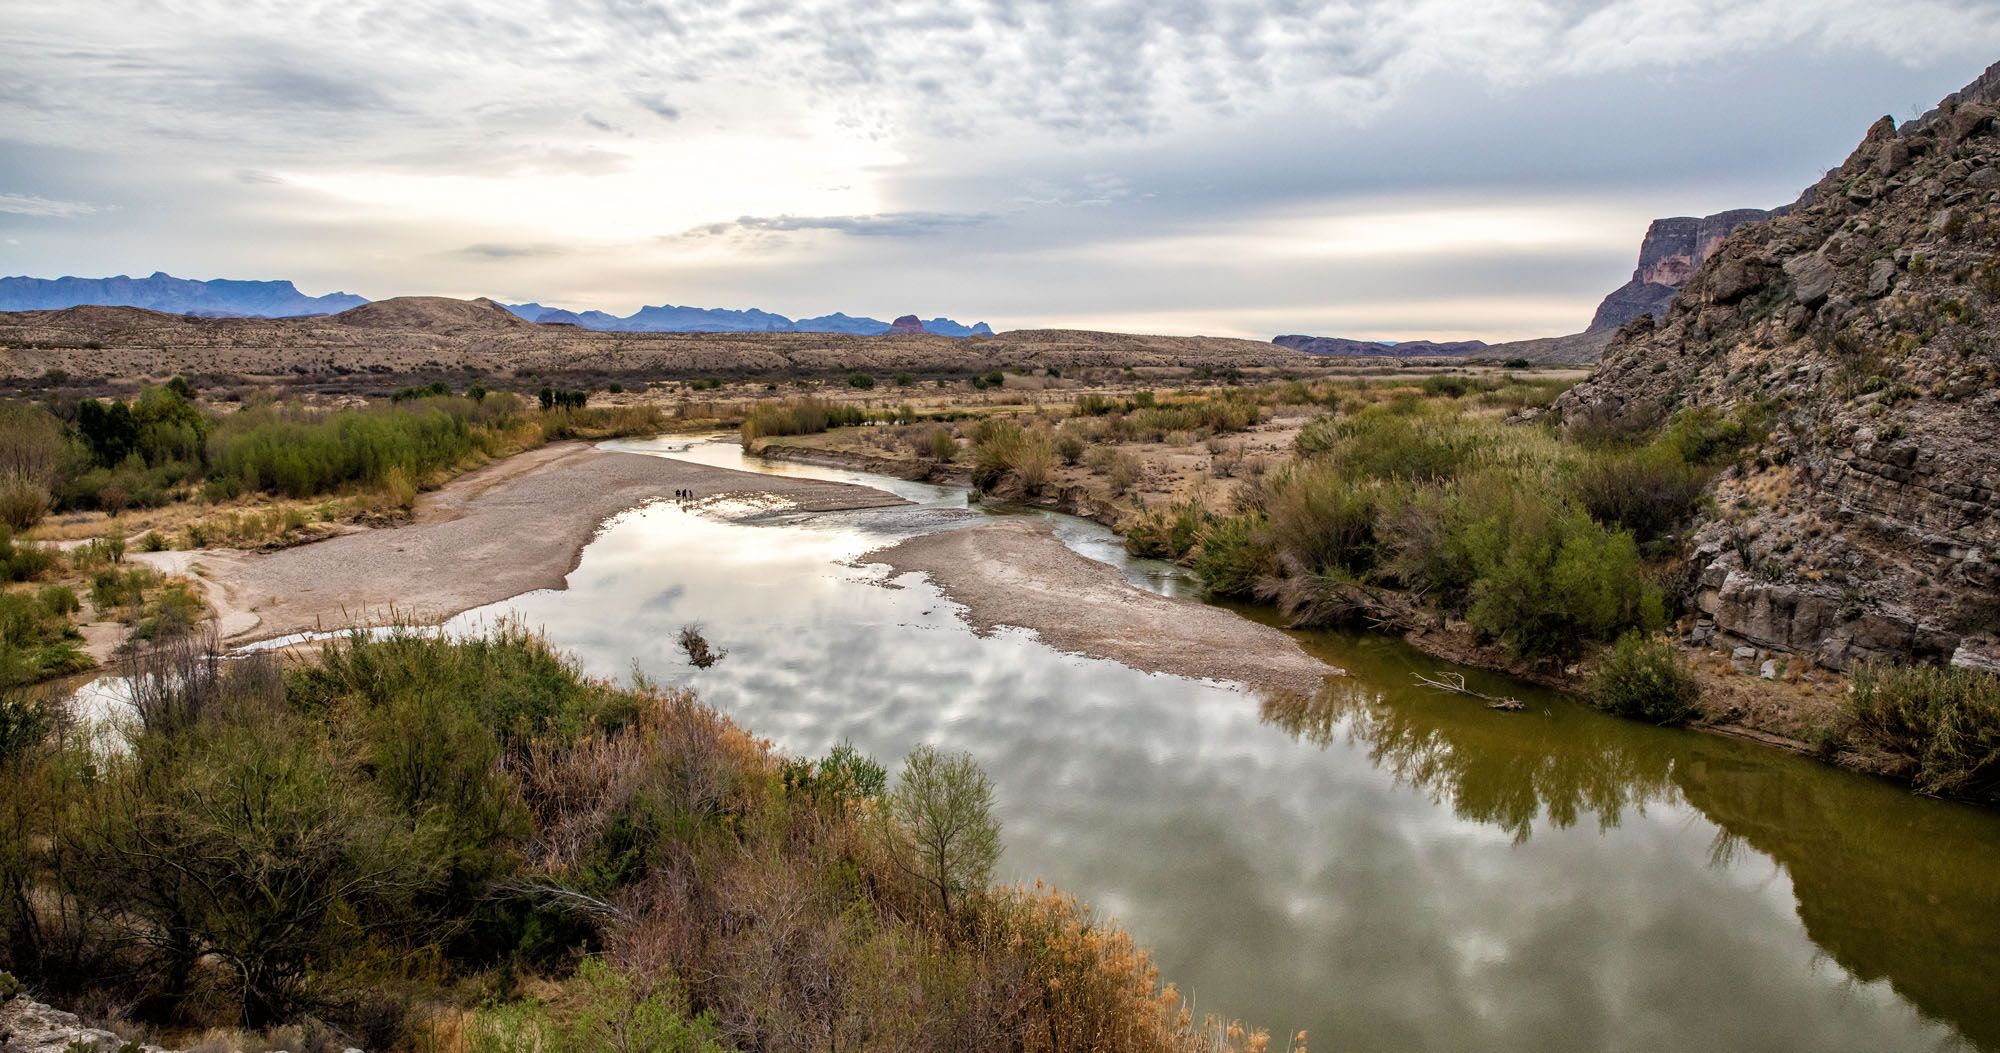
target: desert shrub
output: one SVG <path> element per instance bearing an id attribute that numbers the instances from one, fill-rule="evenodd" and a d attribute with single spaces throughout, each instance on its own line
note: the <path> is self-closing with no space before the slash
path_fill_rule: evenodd
<path id="1" fill-rule="evenodd" d="M 742 440 L 748 444 L 767 437 L 822 433 L 832 427 L 850 426 L 863 423 L 867 417 L 861 408 L 840 405 L 824 399 L 808 397 L 780 402 L 761 401 L 752 406 L 741 427 Z"/>
<path id="2" fill-rule="evenodd" d="M 847 375 L 846 382 L 849 387 L 865 390 L 871 389 L 876 385 L 873 377 L 866 373 L 857 371 Z"/>
<path id="3" fill-rule="evenodd" d="M 984 492 L 995 492 L 1009 485 L 1025 493 L 1037 493 L 1048 483 L 1056 468 L 1057 458 L 1051 436 L 1041 428 L 1026 429 L 1006 418 L 991 417 L 981 420 L 974 430 L 973 443 L 974 466 L 972 479 L 975 489 Z"/>
<path id="4" fill-rule="evenodd" d="M 1093 393 L 1086 393 L 1076 398 L 1074 411 L 1077 416 L 1103 416 L 1118 411 L 1121 405 L 1118 401 L 1105 396 Z"/>
<path id="5" fill-rule="evenodd" d="M 710 1013 L 690 1014 L 684 991 L 672 979 L 641 981 L 594 958 L 584 960 L 556 1000 L 524 1000 L 482 1009 L 465 1028 L 469 1053 L 597 1053 L 608 1050 L 654 1053 L 723 1053 L 727 1049 Z"/>
<path id="6" fill-rule="evenodd" d="M 1055 892 L 997 890 L 986 885 L 999 845 L 989 783 L 969 757 L 918 750 L 891 791 L 882 767 L 843 744 L 815 762 L 785 758 L 686 692 L 592 681 L 534 636 L 506 625 L 481 639 L 407 631 L 343 636 L 286 670 L 273 660 L 228 661 L 185 637 L 133 669 L 140 720 L 122 751 L 96 752 L 84 736 L 52 735 L 44 714 L 0 701 L 0 968 L 32 971 L 51 997 L 112 999 L 147 1024 L 319 1027 L 384 1048 L 502 1050 L 832 1048 L 1239 1050 L 1261 1048 L 1257 1034 L 1206 1022 L 1199 1026 L 1122 930 Z"/>
<path id="7" fill-rule="evenodd" d="M 1928 793 L 1991 798 L 2000 788 L 2000 677 L 1985 671 L 1950 666 L 1865 664 L 1856 668 L 1848 707 L 1861 737 L 1905 759 L 1916 788 Z"/>
<path id="8" fill-rule="evenodd" d="M 0 592 L 0 689 L 30 683 L 90 667 L 92 663 L 79 649 L 80 638 L 71 619 L 62 595 L 45 590 L 39 594 L 17 591 Z M 75 599 L 72 594 L 67 599 L 71 605 Z"/>
<path id="9" fill-rule="evenodd" d="M 1583 508 L 1600 523 L 1629 530 L 1641 545 L 1672 535 L 1699 510 L 1711 472 L 1683 460 L 1679 452 L 1668 444 L 1657 443 L 1633 451 L 1601 450 L 1582 461 L 1570 482 Z"/>
<path id="10" fill-rule="evenodd" d="M 1476 386 L 1473 380 L 1469 377 L 1453 375 L 1436 375 L 1424 378 L 1419 387 L 1425 394 L 1432 397 L 1461 398 L 1475 390 Z"/>
<path id="11" fill-rule="evenodd" d="M 1081 435 L 1073 429 L 1066 428 L 1058 432 L 1056 439 L 1056 450 L 1065 466 L 1074 466 L 1080 463 L 1087 445 Z"/>
<path id="12" fill-rule="evenodd" d="M 958 451 L 958 441 L 947 427 L 941 426 L 931 429 L 927 442 L 927 452 L 932 459 L 940 463 L 948 463 L 955 459 Z"/>
<path id="13" fill-rule="evenodd" d="M 1084 463 L 1092 472 L 1103 475 L 1114 494 L 1124 494 L 1139 482 L 1143 474 L 1141 462 L 1129 452 L 1108 447 L 1094 447 L 1086 451 Z"/>
<path id="14" fill-rule="evenodd" d="M 1215 518 L 1204 528 L 1192 566 L 1205 590 L 1212 595 L 1233 598 L 1247 598 L 1253 595 L 1259 584 L 1277 573 L 1274 555 L 1266 539 L 1263 519 L 1255 514 Z"/>
<path id="15" fill-rule="evenodd" d="M 1149 510 L 1125 525 L 1124 544 L 1127 552 L 1133 556 L 1174 561 L 1184 561 L 1194 552 L 1212 517 L 1198 501 L 1188 499 L 1167 510 Z"/>
<path id="16" fill-rule="evenodd" d="M 1488 533 L 1477 563 L 1480 575 L 1472 587 L 1466 619 L 1476 629 L 1522 657 L 1570 656 L 1591 642 L 1606 641 L 1629 627 L 1656 631 L 1665 621 L 1663 592 L 1647 578 L 1636 543 L 1628 532 L 1607 530 L 1582 513 L 1525 499 L 1506 523 L 1504 535 L 1490 531 L 1498 523 L 1487 521 Z"/>
<path id="17" fill-rule="evenodd" d="M 1710 406 L 1683 410 L 1671 419 L 1659 438 L 1660 443 L 1675 452 L 1684 463 L 1692 465 L 1713 465 L 1727 460 L 1746 447 L 1762 439 L 1765 433 L 1760 414 L 1754 407 L 1745 407 L 1727 416 Z"/>
<path id="18" fill-rule="evenodd" d="M 49 550 L 38 544 L 17 541 L 11 529 L 0 523 L 0 581 L 17 582 L 34 580 L 50 570 L 55 564 L 56 560 Z"/>
<path id="19" fill-rule="evenodd" d="M 46 585 L 38 592 L 38 600 L 47 610 L 60 615 L 72 615 L 80 611 L 80 602 L 74 590 L 66 585 Z"/>
<path id="20" fill-rule="evenodd" d="M 1302 430 L 1294 444 L 1302 455 L 1326 457 L 1338 463 L 1345 474 L 1356 477 L 1434 482 L 1449 478 L 1475 463 L 1481 463 L 1496 441 L 1491 429 L 1469 423 L 1455 411 L 1442 413 L 1421 411 L 1391 403 L 1366 408 L 1356 414 L 1319 417 Z"/>
<path id="21" fill-rule="evenodd" d="M 54 490 L 72 462 L 78 460 L 63 432 L 62 423 L 38 406 L 24 402 L 0 401 L 0 524 L 21 530 L 34 525 L 50 509 Z"/>
<path id="22" fill-rule="evenodd" d="M 44 484 L 17 474 L 0 474 L 0 524 L 17 530 L 32 527 L 48 512 L 52 502 L 52 495 Z"/>
<path id="23" fill-rule="evenodd" d="M 1636 631 L 1628 631 L 1608 650 L 1591 675 L 1587 694 L 1592 703 L 1605 711 L 1658 724 L 1679 724 L 1694 715 L 1702 693 L 1698 682 L 1670 643 Z"/>
<path id="24" fill-rule="evenodd" d="M 361 918 L 396 919 L 411 896 L 436 878 L 422 831 L 390 821 L 372 788 L 343 767 L 322 739 L 274 710 L 252 710 L 191 727 L 170 739 L 146 737 L 96 785 L 71 843 L 105 862 L 81 878 L 83 894 L 119 901 L 137 932 L 160 934 L 144 944 L 163 976 L 184 980 L 203 958 L 222 963 L 240 994 L 242 1022 L 256 1027 L 322 1006 L 332 993 L 317 987 L 324 969 L 363 942 Z"/>
<path id="25" fill-rule="evenodd" d="M 1328 460 L 1312 459 L 1287 463 L 1261 482 L 1252 498 L 1264 517 L 1268 536 L 1275 553 L 1300 573 L 1360 575 L 1372 570 L 1378 559 L 1377 514 L 1387 491 L 1378 483 L 1350 479 L 1338 465 Z"/>

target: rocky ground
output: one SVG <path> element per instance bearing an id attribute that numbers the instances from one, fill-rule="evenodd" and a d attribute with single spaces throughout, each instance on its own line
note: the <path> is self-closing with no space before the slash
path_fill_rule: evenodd
<path id="1" fill-rule="evenodd" d="M 1838 670 L 1865 659 L 1933 659 L 2000 670 L 2000 350 L 2000 92 L 1990 74 L 1933 113 L 1901 127 L 1884 117 L 1851 156 L 1781 217 L 1741 228 L 1702 266 L 1658 325 L 1643 316 L 1619 333 L 1597 374 L 1559 399 L 1558 409 L 1570 427 L 1622 432 L 1651 427 L 1684 407 L 1708 407 L 1758 421 L 1770 429 L 1752 465 L 1729 474 L 1717 489 L 1715 510 L 1698 532 L 1694 597 L 1714 630 L 1701 644 L 1751 648 L 1750 660 L 1796 655 Z"/>

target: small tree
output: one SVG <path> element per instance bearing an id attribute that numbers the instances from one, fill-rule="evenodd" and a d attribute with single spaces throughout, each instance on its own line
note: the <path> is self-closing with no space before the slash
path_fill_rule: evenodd
<path id="1" fill-rule="evenodd" d="M 1608 712 L 1662 724 L 1679 724 L 1696 714 L 1701 695 L 1700 684 L 1683 663 L 1671 644 L 1636 631 L 1627 631 L 1605 655 L 1589 681 L 1589 697 L 1594 704 Z"/>
<path id="2" fill-rule="evenodd" d="M 967 752 L 942 753 L 926 744 L 909 753 L 896 787 L 879 812 L 888 849 L 896 865 L 936 891 L 945 914 L 952 913 L 954 894 L 984 888 L 1001 851 L 998 821 L 992 817 L 993 793 L 990 780 Z"/>

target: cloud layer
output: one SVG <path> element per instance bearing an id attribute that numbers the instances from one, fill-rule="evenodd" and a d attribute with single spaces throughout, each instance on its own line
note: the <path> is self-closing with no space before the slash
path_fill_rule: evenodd
<path id="1" fill-rule="evenodd" d="M 2000 14 L 1988 3 L 1752 0 L 1746 3 L 1335 1 L 730 0 L 708 4 L 632 0 L 363 3 L 188 0 L 175 4 L 17 0 L 0 11 L 0 234 L 0 271 L 288 276 L 367 292 L 510 296 L 621 310 L 662 301 L 991 317 L 997 324 L 1093 324 L 1254 334 L 1339 327 L 1354 335 L 1516 335 L 1578 327 L 1596 296 L 1621 281 L 1648 217 L 1782 201 L 1841 157 L 1873 116 L 1924 109 L 2000 53 Z"/>

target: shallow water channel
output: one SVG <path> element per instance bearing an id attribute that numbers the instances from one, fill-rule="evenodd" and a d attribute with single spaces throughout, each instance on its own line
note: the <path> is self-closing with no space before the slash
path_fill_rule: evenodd
<path id="1" fill-rule="evenodd" d="M 1058 653 L 1019 631 L 977 637 L 930 584 L 857 558 L 906 534 L 975 522 L 961 491 L 835 469 L 747 462 L 732 442 L 661 440 L 607 444 L 608 448 L 876 485 L 915 500 L 913 507 L 741 523 L 662 503 L 617 517 L 587 549 L 563 592 L 536 592 L 460 617 L 461 627 L 516 613 L 601 675 L 623 676 L 636 664 L 659 682 L 684 685 L 788 751 L 815 756 L 845 738 L 891 766 L 919 742 L 971 751 L 995 781 L 1004 830 L 1003 880 L 1047 879 L 1122 921 L 1201 1011 L 1241 1017 L 1281 1033 L 1309 1029 L 1315 1050 L 1817 1050 L 2000 1049 L 2000 817 L 1746 743 L 1604 717 L 1561 697 L 1465 669 L 1472 683 L 1525 698 L 1528 711 L 1508 714 L 1413 685 L 1412 674 L 1452 668 L 1389 638 L 1302 633 L 1306 646 L 1354 674 L 1330 700 L 1270 706 L 1240 691 Z M 1126 559 L 1110 532 L 1082 520 L 1052 516 L 1066 542 L 1162 592 L 1188 587 L 1169 566 Z M 730 655 L 707 671 L 689 667 L 675 645 L 679 627 L 693 621 Z"/>

